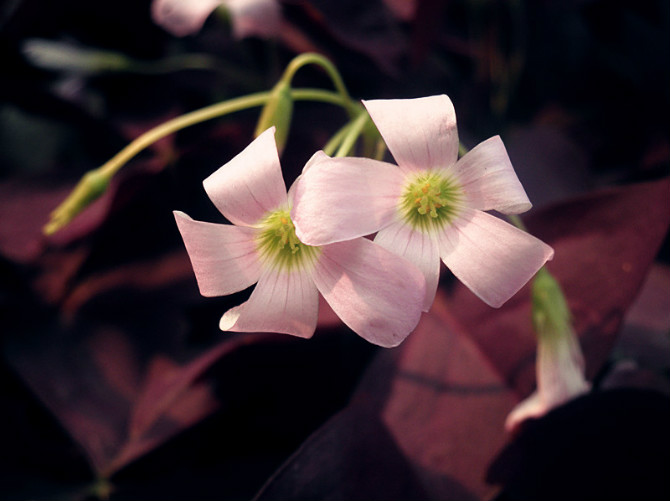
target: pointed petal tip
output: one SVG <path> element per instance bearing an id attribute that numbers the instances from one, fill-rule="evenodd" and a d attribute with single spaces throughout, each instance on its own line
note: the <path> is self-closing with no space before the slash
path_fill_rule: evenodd
<path id="1" fill-rule="evenodd" d="M 287 205 L 287 193 L 282 174 L 274 133 L 274 127 L 270 127 L 253 140 L 247 147 L 209 176 L 203 182 L 203 186 L 208 196 L 223 215 L 234 224 L 244 226 L 253 226 L 268 212 Z"/>
<path id="2" fill-rule="evenodd" d="M 537 238 L 485 212 L 470 210 L 452 230 L 441 235 L 440 252 L 442 260 L 455 276 L 477 296 L 488 305 L 495 308 L 500 307 L 526 285 L 540 269 L 553 255 L 553 249 Z"/>
<path id="3" fill-rule="evenodd" d="M 291 335 L 303 338 L 310 338 L 316 329 L 318 313 L 318 292 L 311 278 L 307 273 L 295 272 L 288 273 L 275 270 L 266 269 L 246 302 L 227 311 L 222 317 L 219 323 L 219 327 L 222 331 L 245 332 L 271 332 Z"/>
<path id="4" fill-rule="evenodd" d="M 192 220 L 192 219 L 189 215 L 182 211 L 178 210 L 173 210 L 172 212 L 178 223 L 180 219 L 185 220 Z"/>
<path id="5" fill-rule="evenodd" d="M 224 313 L 224 314 L 221 318 L 219 324 L 219 329 L 224 332 L 229 331 L 234 327 L 240 315 L 240 311 L 235 308 L 233 308 Z"/>

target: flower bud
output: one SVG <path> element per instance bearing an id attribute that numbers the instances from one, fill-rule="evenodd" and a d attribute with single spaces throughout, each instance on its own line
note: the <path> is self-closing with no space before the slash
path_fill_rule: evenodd
<path id="1" fill-rule="evenodd" d="M 537 389 L 532 395 L 517 405 L 507 418 L 506 428 L 511 431 L 527 418 L 538 417 L 580 395 L 589 391 L 590 387 L 584 376 L 584 361 L 577 336 L 574 331 L 567 302 L 558 283 L 545 267 L 537 273 L 532 285 L 532 317 L 538 340 L 536 367 Z"/>
<path id="2" fill-rule="evenodd" d="M 273 89 L 269 99 L 262 110 L 255 132 L 255 137 L 257 137 L 263 132 L 273 126 L 276 128 L 275 137 L 278 151 L 281 155 L 286 142 L 290 128 L 293 108 L 293 100 L 291 94 L 291 87 L 288 81 L 280 80 Z"/>
<path id="3" fill-rule="evenodd" d="M 85 174 L 67 198 L 51 213 L 49 222 L 44 226 L 43 231 L 46 235 L 52 234 L 65 226 L 94 201 L 102 195 L 108 188 L 110 179 L 109 175 L 99 169 L 94 169 Z"/>
<path id="4" fill-rule="evenodd" d="M 28 39 L 23 43 L 22 52 L 29 62 L 35 66 L 47 70 L 72 72 L 81 75 L 87 75 L 126 70 L 131 66 L 131 61 L 122 54 L 114 52 L 81 47 L 71 43 L 41 39 Z"/>

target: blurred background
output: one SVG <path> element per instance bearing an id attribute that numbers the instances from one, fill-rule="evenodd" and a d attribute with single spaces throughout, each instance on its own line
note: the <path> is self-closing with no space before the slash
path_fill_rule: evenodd
<path id="1" fill-rule="evenodd" d="M 271 89 L 292 57 L 307 50 L 323 53 L 337 66 L 353 98 L 406 98 L 445 93 L 455 102 L 461 140 L 468 148 L 499 133 L 534 207 L 530 217 L 539 235 L 573 225 L 600 245 L 598 257 L 609 254 L 604 234 L 611 232 L 621 242 L 637 241 L 626 280 L 594 286 L 593 297 L 624 291 L 595 314 L 587 309 L 575 312 L 580 335 L 591 335 L 587 348 L 587 371 L 597 383 L 614 373 L 650 398 L 639 405 L 655 416 L 668 415 L 670 282 L 667 230 L 667 185 L 657 184 L 670 173 L 670 5 L 667 1 L 561 0 L 365 0 L 279 0 L 282 24 L 274 36 L 235 38 L 229 16 L 213 13 L 198 32 L 179 38 L 153 22 L 150 1 L 6 0 L 0 6 L 0 292 L 0 399 L 0 495 L 1 499 L 252 499 L 264 487 L 260 499 L 492 499 L 517 478 L 510 473 L 484 481 L 488 467 L 508 441 L 499 422 L 515 399 L 532 391 L 533 344 L 494 346 L 524 362 L 525 382 L 474 334 L 475 344 L 443 346 L 450 354 L 465 350 L 487 376 L 507 400 L 481 408 L 498 409 L 486 454 L 457 449 L 445 434 L 430 469 L 407 450 L 383 408 L 399 363 L 410 359 L 409 349 L 381 350 L 362 341 L 324 311 L 314 338 L 308 342 L 280 335 L 221 333 L 216 326 L 223 311 L 246 300 L 249 290 L 224 298 L 201 298 L 171 212 L 177 208 L 202 221 L 223 221 L 202 190 L 202 180 L 244 148 L 252 140 L 259 109 L 249 110 L 187 128 L 154 144 L 124 167 L 103 196 L 60 233 L 45 238 L 40 229 L 83 174 L 105 162 L 139 134 L 170 118 L 230 98 Z M 306 162 L 348 120 L 343 110 L 326 104 L 298 102 L 282 162 L 288 186 Z M 660 449 L 644 449 L 658 469 L 667 466 L 668 433 L 657 435 L 653 420 L 644 422 Z M 330 80 L 315 66 L 298 71 L 293 86 L 331 88 Z M 661 494 L 653 468 L 633 482 L 639 494 Z M 511 318 L 527 323 L 528 294 L 506 318 L 489 316 L 489 324 L 501 326 Z M 445 307 L 469 305 L 444 273 Z M 643 283 L 651 284 L 646 302 L 625 318 Z M 482 467 L 474 473 L 461 471 L 452 465 L 467 456 Z M 473 314 L 456 319 L 463 331 L 478 325 Z M 584 198 L 601 189 L 618 190 L 603 198 Z M 481 411 L 450 406 L 469 419 Z M 582 247 L 575 255 L 595 255 L 595 247 Z M 478 352 L 498 370 L 490 375 Z M 620 235 L 607 213 L 621 219 Z M 510 459 L 504 471 L 523 467 Z M 590 219 L 584 208 L 604 214 Z"/>

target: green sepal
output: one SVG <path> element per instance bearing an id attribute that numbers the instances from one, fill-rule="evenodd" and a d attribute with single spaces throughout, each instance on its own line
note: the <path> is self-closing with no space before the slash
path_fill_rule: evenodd
<path id="1" fill-rule="evenodd" d="M 532 315 L 534 328 L 538 337 L 548 340 L 556 338 L 572 330 L 570 310 L 560 285 L 544 266 L 537 273 L 532 283 Z"/>
<path id="2" fill-rule="evenodd" d="M 84 175 L 70 194 L 50 215 L 50 221 L 44 226 L 43 231 L 47 235 L 52 234 L 68 224 L 75 217 L 106 191 L 109 185 L 110 179 L 110 175 L 99 169 L 95 169 L 88 172 Z"/>

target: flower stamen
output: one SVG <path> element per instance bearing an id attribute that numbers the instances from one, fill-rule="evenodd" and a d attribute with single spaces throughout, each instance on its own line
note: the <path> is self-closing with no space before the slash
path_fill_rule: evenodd
<path id="1" fill-rule="evenodd" d="M 319 247 L 309 246 L 300 242 L 295 233 L 295 229 L 288 210 L 278 210 L 271 213 L 263 219 L 259 225 L 261 230 L 257 239 L 257 248 L 262 259 L 271 265 L 281 268 L 291 269 L 313 263 L 320 250 Z"/>
<path id="2" fill-rule="evenodd" d="M 401 212 L 407 221 L 422 229 L 427 229 L 431 227 L 441 227 L 451 220 L 462 198 L 462 192 L 456 183 L 439 173 L 431 172 L 417 177 L 407 185 L 401 201 Z"/>

